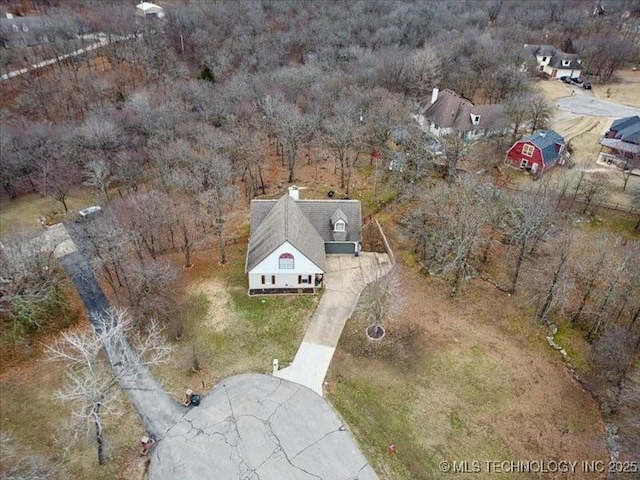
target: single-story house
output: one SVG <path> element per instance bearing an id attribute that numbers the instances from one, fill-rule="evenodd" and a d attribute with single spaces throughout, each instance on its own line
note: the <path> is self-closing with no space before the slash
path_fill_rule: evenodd
<path id="1" fill-rule="evenodd" d="M 298 187 L 292 186 L 287 194 L 276 200 L 252 200 L 250 207 L 250 236 L 246 259 L 245 271 L 248 275 L 249 294 L 288 293 L 312 293 L 322 286 L 323 275 L 327 270 L 326 254 L 351 254 L 358 255 L 361 248 L 362 232 L 361 203 L 356 200 L 300 200 Z"/>
<path id="2" fill-rule="evenodd" d="M 508 127 L 508 120 L 503 105 L 499 104 L 485 105 L 477 105 L 448 89 L 441 90 L 434 88 L 430 99 L 420 103 L 419 112 L 416 118 L 421 128 L 437 136 L 443 136 L 455 133 L 460 135 L 469 140 L 474 140 L 482 136 L 501 131 Z"/>
<path id="3" fill-rule="evenodd" d="M 577 54 L 571 54 L 563 52 L 550 45 L 529 45 L 525 44 L 524 48 L 533 55 L 535 56 L 538 69 L 547 74 L 554 79 L 558 79 L 564 76 L 572 78 L 580 78 L 582 71 L 581 60 Z"/>
<path id="4" fill-rule="evenodd" d="M 535 175 L 539 176 L 546 172 L 558 164 L 563 164 L 566 151 L 565 139 L 553 130 L 541 130 L 527 136 L 516 142 L 507 152 L 505 162 L 514 167 L 528 171 Z"/>
<path id="5" fill-rule="evenodd" d="M 634 169 L 640 168 L 640 116 L 636 115 L 615 120 L 600 142 L 601 146 L 601 156 L 610 163 L 616 163 L 623 167 L 630 167 Z"/>
<path id="6" fill-rule="evenodd" d="M 164 18 L 165 14 L 163 8 L 155 4 L 147 2 L 142 2 L 136 6 L 136 15 L 147 17 Z"/>

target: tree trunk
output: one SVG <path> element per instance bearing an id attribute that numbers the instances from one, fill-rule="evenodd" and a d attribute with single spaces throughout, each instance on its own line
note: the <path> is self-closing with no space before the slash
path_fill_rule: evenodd
<path id="1" fill-rule="evenodd" d="M 216 227 L 219 244 L 220 254 L 220 265 L 226 265 L 227 263 L 226 248 L 226 244 L 224 236 L 224 223 L 222 219 L 217 219 L 217 227 Z"/>
<path id="2" fill-rule="evenodd" d="M 509 293 L 515 293 L 516 289 L 517 282 L 521 268 L 522 263 L 525 255 L 526 247 L 526 241 L 521 241 L 520 245 L 515 269 L 514 274 L 511 285 L 509 289 Z"/>
<path id="3" fill-rule="evenodd" d="M 571 321 L 572 326 L 576 326 L 587 301 L 589 298 L 593 287 L 595 283 L 595 276 L 593 276 L 589 284 L 586 292 L 582 299 L 578 309 Z"/>
<path id="4" fill-rule="evenodd" d="M 92 411 L 92 416 L 94 424 L 95 431 L 95 435 L 97 447 L 98 459 L 100 465 L 104 465 L 106 462 L 106 457 L 104 441 L 102 421 L 101 420 L 99 410 L 100 412 L 100 403 L 98 403 L 93 406 Z"/>

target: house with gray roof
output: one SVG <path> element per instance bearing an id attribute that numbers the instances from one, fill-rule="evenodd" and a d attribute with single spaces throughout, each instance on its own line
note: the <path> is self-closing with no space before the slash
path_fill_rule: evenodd
<path id="1" fill-rule="evenodd" d="M 298 187 L 292 186 L 287 194 L 276 200 L 252 200 L 250 208 L 250 236 L 245 271 L 248 275 L 249 295 L 279 293 L 312 293 L 322 286 L 323 275 L 327 270 L 326 254 L 358 254 L 361 248 L 362 232 L 361 203 L 356 200 L 300 200 Z"/>
<path id="2" fill-rule="evenodd" d="M 624 168 L 640 169 L 640 116 L 636 115 L 615 120 L 610 127 L 604 136 L 600 141 L 601 147 L 600 157 L 607 161 L 607 163 L 614 163 Z"/>
<path id="3" fill-rule="evenodd" d="M 520 139 L 508 150 L 505 161 L 509 165 L 526 171 L 536 176 L 539 176 L 548 171 L 557 165 L 564 163 L 566 152 L 566 147 L 564 138 L 556 132 L 552 130 L 541 130 Z"/>
<path id="4" fill-rule="evenodd" d="M 442 136 L 454 133 L 462 136 L 468 140 L 474 140 L 482 136 L 499 132 L 507 128 L 509 123 L 503 105 L 499 104 L 483 105 L 476 105 L 471 101 L 460 96 L 451 90 L 434 88 L 430 100 L 423 101 L 420 105 L 417 120 L 421 128 L 437 136 Z"/>
<path id="5" fill-rule="evenodd" d="M 535 56 L 538 69 L 547 74 L 554 79 L 558 79 L 565 76 L 571 78 L 580 78 L 582 71 L 581 60 L 577 54 L 566 53 L 550 45 L 531 45 L 525 44 L 524 47 L 528 52 Z"/>

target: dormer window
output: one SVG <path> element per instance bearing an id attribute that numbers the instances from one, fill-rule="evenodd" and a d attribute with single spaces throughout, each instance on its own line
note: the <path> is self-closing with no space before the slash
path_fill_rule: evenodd
<path id="1" fill-rule="evenodd" d="M 294 258 L 292 254 L 288 253 L 284 253 L 279 256 L 279 269 L 294 269 Z"/>
<path id="2" fill-rule="evenodd" d="M 563 67 L 567 67 L 570 66 L 570 60 L 562 60 L 562 65 Z"/>
<path id="3" fill-rule="evenodd" d="M 337 232 L 344 232 L 346 228 L 346 225 L 344 221 L 343 220 L 339 220 L 334 223 L 334 231 Z"/>
<path id="4" fill-rule="evenodd" d="M 470 114 L 472 124 L 475 125 L 479 125 L 481 116 L 479 115 L 474 114 Z"/>

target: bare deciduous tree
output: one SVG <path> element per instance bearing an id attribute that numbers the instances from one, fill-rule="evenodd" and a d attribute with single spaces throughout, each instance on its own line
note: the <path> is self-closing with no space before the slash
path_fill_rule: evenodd
<path id="1" fill-rule="evenodd" d="M 364 315 L 369 323 L 367 324 L 373 327 L 377 333 L 384 322 L 389 320 L 399 311 L 401 304 L 401 286 L 397 268 L 395 268 L 381 276 L 379 271 L 375 280 L 365 287 L 358 305 L 357 310 Z"/>
<path id="2" fill-rule="evenodd" d="M 109 199 L 108 189 L 113 178 L 111 167 L 107 161 L 99 157 L 98 159 L 92 160 L 87 163 L 85 169 L 85 175 L 86 177 L 85 184 L 96 187 L 106 203 Z"/>
<path id="3" fill-rule="evenodd" d="M 118 381 L 103 356 L 102 350 L 132 334 L 132 324 L 125 310 L 120 311 L 106 313 L 101 317 L 93 320 L 103 325 L 99 329 L 80 332 L 67 333 L 47 348 L 48 360 L 62 363 L 66 366 L 67 385 L 55 394 L 61 402 L 73 404 L 72 413 L 75 420 L 73 427 L 76 435 L 83 431 L 93 434 L 97 449 L 98 462 L 101 466 L 108 461 L 104 436 L 105 416 L 116 416 L 122 413 L 119 392 L 115 387 Z M 146 324 L 146 334 L 133 333 L 133 345 L 137 350 L 143 362 L 148 365 L 157 364 L 166 361 L 172 349 L 165 341 L 158 323 L 152 320 Z"/>
<path id="4" fill-rule="evenodd" d="M 478 272 L 472 260 L 481 241 L 481 228 L 489 222 L 488 211 L 498 192 L 491 184 L 478 182 L 475 178 L 466 176 L 454 185 L 438 185 L 421 194 L 422 201 L 410 216 L 409 223 L 412 235 L 417 245 L 417 249 L 429 272 L 446 278 L 451 283 L 451 296 L 457 293 L 461 284 L 472 278 Z"/>
<path id="5" fill-rule="evenodd" d="M 554 219 L 554 214 L 551 206 L 545 197 L 541 195 L 536 195 L 532 192 L 523 192 L 511 200 L 506 207 L 503 226 L 503 231 L 507 240 L 516 247 L 516 264 L 508 291 L 515 293 L 519 276 L 524 258 L 528 249 L 533 248 L 531 244 L 539 240 L 545 235 Z"/>
<path id="6" fill-rule="evenodd" d="M 346 189 L 347 195 L 349 192 L 349 186 L 357 152 L 361 140 L 362 122 L 360 119 L 362 113 L 358 104 L 350 97 L 340 99 L 334 106 L 334 114 L 325 121 L 325 129 L 329 145 L 333 148 L 340 164 L 340 170 L 341 188 Z"/>

